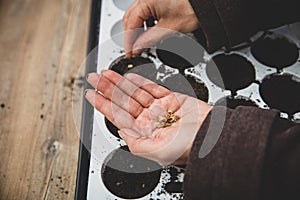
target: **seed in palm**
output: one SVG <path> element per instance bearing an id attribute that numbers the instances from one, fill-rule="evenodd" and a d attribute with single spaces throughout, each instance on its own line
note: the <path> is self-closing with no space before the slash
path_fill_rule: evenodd
<path id="1" fill-rule="evenodd" d="M 179 116 L 175 115 L 174 114 L 172 111 L 168 111 L 168 114 L 167 115 L 158 117 L 158 119 L 159 125 L 158 123 L 157 128 L 163 128 L 171 126 L 174 122 L 178 121 L 180 118 Z"/>

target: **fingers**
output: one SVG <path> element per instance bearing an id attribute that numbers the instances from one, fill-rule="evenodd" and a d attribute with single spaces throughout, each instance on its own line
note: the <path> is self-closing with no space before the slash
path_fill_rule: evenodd
<path id="1" fill-rule="evenodd" d="M 107 97 L 113 100 L 118 105 L 124 107 L 121 101 L 127 102 L 130 101 L 130 106 L 133 110 L 136 109 L 141 110 L 136 103 L 146 108 L 150 106 L 154 100 L 154 97 L 147 92 L 145 90 L 141 89 L 131 82 L 117 73 L 113 71 L 109 70 L 104 70 L 101 75 L 95 73 L 88 76 L 88 80 L 96 89 L 102 93 Z M 119 96 L 122 95 L 122 97 Z"/>
<path id="2" fill-rule="evenodd" d="M 131 57 L 131 54 L 140 54 L 144 48 L 148 48 L 152 46 L 167 36 L 174 33 L 176 31 L 186 33 L 193 31 L 199 27 L 199 22 L 194 10 L 188 1 L 168 1 L 142 0 L 136 0 L 134 4 L 130 7 L 126 13 L 123 18 L 125 35 L 124 38 L 124 45 L 127 57 Z M 143 26 L 144 21 L 146 21 L 149 17 L 153 17 L 159 21 L 154 27 L 138 36 L 136 29 L 137 29 Z"/>
<path id="3" fill-rule="evenodd" d="M 118 87 L 103 76 L 95 73 L 89 74 L 88 81 L 88 82 L 99 91 L 107 98 L 111 100 L 114 103 L 130 113 L 130 114 L 136 118 L 143 110 L 143 108 L 140 103 L 139 103 L 134 99 L 129 96 L 125 93 L 119 88 Z M 117 73 L 113 74 L 116 75 Z"/>
<path id="4" fill-rule="evenodd" d="M 154 97 L 157 98 L 161 98 L 166 96 L 172 93 L 171 91 L 141 76 L 133 73 L 130 73 L 125 75 L 126 79 L 130 81 L 136 85 L 137 87 L 141 88 L 146 91 Z"/>
<path id="5" fill-rule="evenodd" d="M 107 117 L 108 120 L 110 121 L 119 128 L 128 128 L 132 127 L 134 122 L 134 118 L 130 114 L 120 107 L 113 103 L 108 99 L 103 96 L 97 92 L 93 90 L 87 90 L 85 95 L 88 101 L 100 112 Z"/>
<path id="6" fill-rule="evenodd" d="M 136 29 L 132 30 L 126 30 L 125 28 L 124 37 L 124 44 L 125 54 L 126 58 L 131 58 L 133 53 L 133 46 L 134 42 L 138 36 L 139 32 L 140 31 Z M 137 50 L 135 50 L 134 55 L 138 55 L 137 52 Z M 140 49 L 139 47 L 138 49 Z"/>
<path id="7" fill-rule="evenodd" d="M 139 55 L 144 49 L 149 48 L 153 46 L 168 36 L 173 34 L 177 31 L 173 30 L 176 28 L 169 27 L 168 23 L 164 20 L 160 20 L 158 24 L 151 28 L 141 34 L 139 34 L 140 28 L 143 24 L 143 23 L 146 19 L 142 20 L 139 18 L 135 21 L 135 25 L 130 25 L 126 26 L 124 21 L 124 28 L 125 32 L 124 35 L 124 46 L 127 58 L 131 57 L 132 53 L 134 55 Z M 134 24 L 134 22 L 131 23 Z"/>
<path id="8" fill-rule="evenodd" d="M 102 72 L 102 76 L 103 76 L 109 80 L 111 82 L 116 85 L 129 96 L 135 100 L 139 103 L 144 107 L 147 108 L 153 103 L 154 99 L 154 97 L 150 94 L 122 76 L 115 72 L 110 70 L 106 70 Z"/>
<path id="9" fill-rule="evenodd" d="M 161 20 L 160 20 L 158 24 L 141 34 L 138 38 L 133 38 L 136 39 L 134 43 L 132 48 L 133 50 L 133 54 L 135 55 L 139 55 L 144 50 L 142 49 L 148 48 L 153 46 L 168 36 L 174 34 L 176 31 L 173 30 L 168 28 L 168 24 L 165 24 L 165 21 Z"/>
<path id="10" fill-rule="evenodd" d="M 126 54 L 126 57 L 131 57 L 132 51 L 132 47 L 138 35 L 138 29 L 142 27 L 145 20 L 146 21 L 151 15 L 151 11 L 145 3 L 142 3 L 138 1 L 135 2 L 135 3 L 131 5 L 127 12 L 125 14 L 123 18 L 124 30 L 125 31 L 124 38 L 124 46 Z"/>

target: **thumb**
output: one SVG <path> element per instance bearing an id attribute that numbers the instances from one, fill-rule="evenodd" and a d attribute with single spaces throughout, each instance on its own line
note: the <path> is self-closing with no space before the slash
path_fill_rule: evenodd
<path id="1" fill-rule="evenodd" d="M 174 34 L 176 31 L 166 27 L 171 27 L 164 21 L 159 21 L 158 24 L 144 32 L 139 36 L 133 45 L 133 54 L 137 55 L 141 53 L 143 50 L 144 49 L 151 47 L 156 44 L 163 39 L 170 35 Z"/>

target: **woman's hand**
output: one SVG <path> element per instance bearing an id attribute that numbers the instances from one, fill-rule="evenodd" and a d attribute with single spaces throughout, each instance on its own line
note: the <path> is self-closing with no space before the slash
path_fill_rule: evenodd
<path id="1" fill-rule="evenodd" d="M 173 92 L 153 82 L 138 75 L 130 73 L 124 77 L 110 70 L 105 70 L 100 74 L 93 73 L 88 76 L 88 82 L 98 90 L 87 90 L 86 97 L 91 104 L 99 111 L 105 115 L 108 119 L 120 129 L 119 133 L 128 145 L 131 153 L 156 161 L 161 164 L 165 165 L 174 164 L 185 164 L 189 155 L 190 150 L 195 137 L 203 121 L 212 107 L 206 103 L 189 96 Z M 169 110 L 176 116 L 180 119 L 167 127 L 161 127 L 159 120 L 168 114 Z"/>
<path id="2" fill-rule="evenodd" d="M 140 54 L 143 49 L 150 47 L 155 44 L 161 40 L 165 37 L 175 32 L 179 32 L 186 33 L 191 32 L 197 29 L 199 25 L 198 20 L 188 0 L 136 0 L 126 12 L 123 18 L 125 35 L 124 38 L 124 45 L 127 57 L 131 57 L 131 54 Z M 140 35 L 137 34 L 137 29 L 141 28 L 143 24 L 150 16 L 158 20 L 158 23 L 152 28 L 148 30 Z"/>

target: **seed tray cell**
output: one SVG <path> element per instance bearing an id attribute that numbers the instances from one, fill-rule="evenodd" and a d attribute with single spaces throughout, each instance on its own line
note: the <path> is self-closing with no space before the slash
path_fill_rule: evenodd
<path id="1" fill-rule="evenodd" d="M 124 59 L 122 20 L 125 11 L 134 0 L 114 0 L 112 1 L 101 1 L 98 53 L 97 70 L 98 74 L 105 69 L 111 69 L 123 75 L 128 72 L 132 72 L 142 75 L 171 90 L 189 95 L 207 102 L 212 105 L 222 105 L 234 108 L 240 105 L 259 107 L 265 109 L 273 108 L 280 109 L 282 117 L 298 122 L 300 121 L 300 106 L 297 102 L 299 97 L 300 71 L 299 53 L 300 41 L 299 34 L 300 30 L 298 24 L 288 25 L 280 28 L 259 33 L 248 41 L 236 47 L 229 49 L 222 49 L 210 55 L 197 45 L 196 38 L 192 33 L 187 36 L 177 34 L 163 40 L 156 45 L 143 52 L 141 56 L 136 56 L 130 60 Z M 128 150 L 125 143 L 117 134 L 117 128 L 102 115 L 94 109 L 93 122 L 90 129 L 91 133 L 91 152 L 88 175 L 86 196 L 88 200 L 100 199 L 109 200 L 135 199 L 146 200 L 179 200 L 184 199 L 182 192 L 182 187 L 184 176 L 184 167 L 162 167 L 156 170 L 147 172 L 137 173 L 133 171 L 140 160 L 129 162 L 132 156 Z M 269 94 L 265 91 L 273 87 L 278 87 L 278 83 L 269 79 L 274 78 L 280 80 L 285 79 L 279 85 L 286 84 L 281 90 L 288 90 L 288 84 L 292 84 L 291 88 L 296 91 L 291 92 L 288 100 L 279 97 L 283 94 L 279 93 Z M 116 162 L 128 170 L 124 175 L 121 169 L 114 169 L 107 172 L 107 164 Z M 274 104 L 274 99 L 279 102 L 280 107 Z M 144 164 L 150 161 L 143 160 Z M 283 51 L 280 47 L 288 49 Z M 294 103 L 291 107 L 286 105 Z"/>

